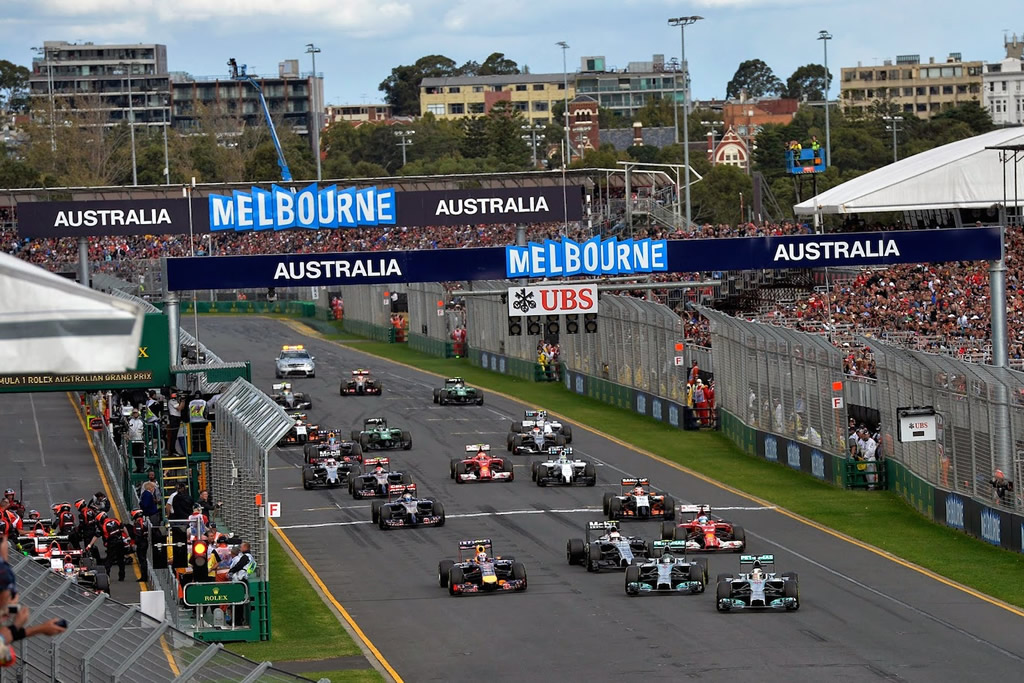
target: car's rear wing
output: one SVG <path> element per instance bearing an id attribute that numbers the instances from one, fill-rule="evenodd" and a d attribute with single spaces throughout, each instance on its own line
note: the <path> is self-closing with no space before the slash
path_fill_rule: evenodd
<path id="1" fill-rule="evenodd" d="M 478 552 L 488 552 L 492 550 L 492 543 L 491 539 L 478 539 L 476 540 L 463 540 L 459 541 L 458 546 L 460 551 L 471 550 Z"/>
<path id="2" fill-rule="evenodd" d="M 711 512 L 710 505 L 690 505 L 684 504 L 679 506 L 679 512 L 684 513 L 691 513 L 698 514 L 702 513 L 707 514 Z"/>
<path id="3" fill-rule="evenodd" d="M 525 410 L 524 413 L 524 418 L 527 420 L 535 420 L 539 418 L 541 419 L 545 418 L 547 414 L 546 411 L 540 410 Z"/>
<path id="4" fill-rule="evenodd" d="M 371 374 L 369 370 L 361 369 L 356 369 L 358 370 L 353 370 L 351 374 L 354 376 L 367 376 Z"/>
<path id="5" fill-rule="evenodd" d="M 567 456 L 571 456 L 573 452 L 572 447 L 566 446 L 553 446 L 548 448 L 548 455 L 557 457 L 563 455 Z"/>
<path id="6" fill-rule="evenodd" d="M 460 384 L 464 383 L 464 379 L 460 377 L 450 377 L 445 380 L 445 384 L 450 384 L 454 383 L 456 384 Z"/>
<path id="7" fill-rule="evenodd" d="M 364 426 L 386 426 L 387 422 L 386 418 L 380 417 L 376 417 L 372 418 L 367 418 L 364 422 Z"/>
<path id="8" fill-rule="evenodd" d="M 644 486 L 649 486 L 649 479 L 645 477 L 640 478 L 621 478 L 621 487 Z"/>
<path id="9" fill-rule="evenodd" d="M 376 457 L 372 458 L 366 459 L 363 462 L 364 466 L 370 467 L 379 466 L 386 466 L 390 465 L 390 459 L 387 457 Z"/>
<path id="10" fill-rule="evenodd" d="M 292 386 L 291 383 L 276 383 L 272 385 L 272 390 L 275 391 L 290 390 Z"/>
<path id="11" fill-rule="evenodd" d="M 618 530 L 620 527 L 620 522 L 617 520 L 604 520 L 600 521 L 592 521 L 588 522 L 587 529 L 592 531 L 603 530 L 611 531 L 612 530 Z"/>
<path id="12" fill-rule="evenodd" d="M 409 484 L 391 484 L 387 486 L 388 498 L 391 499 L 399 497 L 405 494 L 405 493 L 416 494 L 417 486 L 414 482 Z"/>
<path id="13" fill-rule="evenodd" d="M 466 445 L 465 450 L 467 453 L 470 452 L 490 451 L 492 447 L 488 444 L 474 444 L 470 445 Z"/>
<path id="14" fill-rule="evenodd" d="M 770 564 L 774 565 L 774 554 L 763 554 L 761 555 L 740 555 L 740 565 L 752 564 L 750 565 L 757 563 L 762 565 L 766 564 Z"/>

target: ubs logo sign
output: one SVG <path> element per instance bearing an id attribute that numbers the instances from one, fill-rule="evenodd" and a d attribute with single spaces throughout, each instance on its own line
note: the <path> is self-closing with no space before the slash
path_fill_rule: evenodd
<path id="1" fill-rule="evenodd" d="M 677 405 L 671 404 L 669 408 L 669 424 L 674 427 L 679 427 L 679 411 Z"/>
<path id="2" fill-rule="evenodd" d="M 584 380 L 582 375 L 576 375 L 575 380 L 575 389 L 576 393 L 580 394 L 584 394 Z"/>
<path id="3" fill-rule="evenodd" d="M 662 420 L 662 402 L 657 399 L 652 399 L 652 416 L 659 421 Z"/>
<path id="4" fill-rule="evenodd" d="M 773 436 L 764 436 L 764 452 L 766 460 L 773 462 L 778 462 L 778 446 L 777 439 Z"/>
<path id="5" fill-rule="evenodd" d="M 811 454 L 811 471 L 813 476 L 821 480 L 825 480 L 825 470 L 824 468 L 825 462 L 823 454 L 816 450 L 813 450 Z"/>
<path id="6" fill-rule="evenodd" d="M 790 441 L 787 447 L 787 462 L 790 467 L 796 469 L 800 469 L 800 450 L 799 445 L 794 442 Z"/>
<path id="7" fill-rule="evenodd" d="M 636 412 L 642 414 L 646 414 L 646 396 L 642 394 L 637 394 L 636 399 Z"/>
<path id="8" fill-rule="evenodd" d="M 999 514 L 988 508 L 984 508 L 981 512 L 981 535 L 982 539 L 994 545 L 1001 545 L 1001 520 Z"/>
<path id="9" fill-rule="evenodd" d="M 960 530 L 964 530 L 964 503 L 962 498 L 958 494 L 948 493 L 946 499 L 946 524 L 951 527 Z"/>

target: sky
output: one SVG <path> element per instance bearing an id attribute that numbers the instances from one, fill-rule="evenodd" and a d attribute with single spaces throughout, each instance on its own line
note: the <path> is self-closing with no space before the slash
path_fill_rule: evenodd
<path id="1" fill-rule="evenodd" d="M 742 60 L 763 59 L 783 81 L 800 65 L 823 62 L 823 43 L 816 38 L 822 28 L 834 35 L 828 46 L 829 68 L 837 78 L 841 66 L 880 64 L 901 54 L 916 54 L 942 62 L 950 52 L 961 52 L 964 60 L 1000 61 L 1004 56 L 1004 33 L 1024 35 L 1020 0 L 989 0 L 981 12 L 973 12 L 970 5 L 949 0 L 597 0 L 588 2 L 555 0 L 0 0 L 0 58 L 29 66 L 37 46 L 48 40 L 102 43 L 165 43 L 170 70 L 200 75 L 226 75 L 226 59 L 234 57 L 252 73 L 277 75 L 279 61 L 299 58 L 301 71 L 312 70 L 305 46 L 311 42 L 321 49 L 315 65 L 323 77 L 326 104 L 375 103 L 384 99 L 378 87 L 396 65 L 412 63 L 426 54 L 444 54 L 460 64 L 471 59 L 481 62 L 492 52 L 500 52 L 535 73 L 562 73 L 562 50 L 555 43 L 566 40 L 568 71 L 577 71 L 584 56 L 605 56 L 607 67 L 625 68 L 630 61 L 650 61 L 653 54 L 664 54 L 666 61 L 680 54 L 680 29 L 668 26 L 669 17 L 699 15 L 705 19 L 686 28 L 686 47 L 694 99 L 724 98 L 726 85 Z"/>

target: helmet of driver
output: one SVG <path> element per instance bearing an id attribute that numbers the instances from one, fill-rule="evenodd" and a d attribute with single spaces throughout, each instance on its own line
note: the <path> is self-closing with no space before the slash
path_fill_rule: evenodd
<path id="1" fill-rule="evenodd" d="M 488 559 L 486 552 L 479 552 L 476 557 L 476 561 L 479 562 L 486 562 Z"/>
<path id="2" fill-rule="evenodd" d="M 762 570 L 759 566 L 755 566 L 751 572 L 751 578 L 754 580 L 759 580 L 763 579 L 763 574 Z"/>
<path id="3" fill-rule="evenodd" d="M 702 515 L 698 517 L 697 522 L 700 524 L 707 524 L 709 520 L 709 519 L 706 515 Z"/>
<path id="4" fill-rule="evenodd" d="M 612 529 L 609 534 L 609 538 L 613 540 L 618 540 L 622 537 L 621 536 L 620 532 L 616 529 Z"/>
<path id="5" fill-rule="evenodd" d="M 671 564 L 674 562 L 674 558 L 669 554 L 667 553 L 662 555 L 659 561 L 662 564 Z"/>
<path id="6" fill-rule="evenodd" d="M 413 499 L 412 494 L 408 492 L 407 492 L 403 495 L 402 500 L 405 502 L 411 502 Z"/>
<path id="7" fill-rule="evenodd" d="M 643 495 L 644 493 L 644 489 L 640 486 L 638 486 L 633 489 L 632 494 L 635 495 Z"/>

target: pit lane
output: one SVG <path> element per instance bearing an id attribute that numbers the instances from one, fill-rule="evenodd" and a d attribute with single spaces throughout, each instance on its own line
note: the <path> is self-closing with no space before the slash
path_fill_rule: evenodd
<path id="1" fill-rule="evenodd" d="M 282 502 L 281 526 L 319 576 L 403 678 L 410 681 L 513 680 L 617 680 L 626 675 L 673 681 L 684 677 L 715 681 L 781 680 L 794 681 L 957 681 L 985 676 L 1017 678 L 1024 662 L 1023 617 L 879 554 L 723 489 L 574 425 L 575 454 L 599 460 L 597 488 L 538 488 L 528 479 L 530 457 L 521 456 L 514 484 L 457 484 L 448 477 L 448 458 L 462 454 L 466 443 L 488 442 L 501 454 L 510 420 L 520 419 L 524 405 L 488 393 L 485 406 L 434 406 L 430 390 L 442 380 L 431 375 L 326 342 L 302 337 L 276 320 L 231 317 L 200 320 L 201 340 L 226 360 L 252 360 L 254 383 L 268 391 L 273 381 L 273 361 L 282 344 L 304 343 L 317 358 L 317 378 L 293 381 L 296 388 L 313 396 L 310 420 L 347 432 L 367 417 L 381 415 L 412 432 L 413 450 L 388 452 L 395 468 L 411 472 L 422 494 L 442 501 L 449 521 L 440 529 L 382 531 L 367 523 L 370 511 L 343 490 L 302 491 L 300 478 L 301 448 L 277 449 L 271 454 L 271 499 Z M 750 553 L 774 552 L 778 570 L 800 572 L 802 607 L 797 613 L 716 613 L 712 591 L 699 596 L 625 596 L 622 573 L 591 574 L 565 563 L 565 539 L 582 536 L 585 521 L 600 518 L 600 497 L 626 475 L 645 476 L 680 502 L 709 503 L 746 528 Z M 454 556 L 458 539 L 492 538 L 497 555 L 513 555 L 527 566 L 530 590 L 523 594 L 450 597 L 436 582 L 437 561 Z M 368 367 L 385 382 L 382 397 L 339 397 L 338 382 L 353 368 Z M 739 569 L 735 554 L 709 556 L 710 575 Z M 656 538 L 658 523 L 626 523 L 625 532 Z"/>

